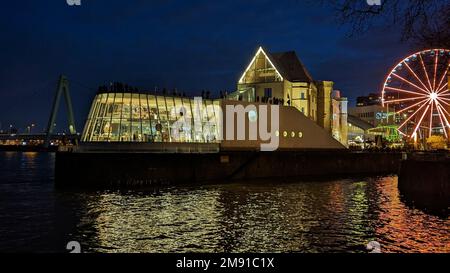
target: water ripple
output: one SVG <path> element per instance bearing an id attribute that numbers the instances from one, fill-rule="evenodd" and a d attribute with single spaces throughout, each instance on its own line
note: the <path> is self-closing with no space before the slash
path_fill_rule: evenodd
<path id="1" fill-rule="evenodd" d="M 159 190 L 137 191 L 63 192 L 53 190 L 53 172 L 54 156 L 50 154 L 4 153 L 0 155 L 0 251 L 31 251 L 42 252 L 65 251 L 65 243 L 72 240 L 78 240 L 86 252 L 363 252 L 367 243 L 373 240 L 379 241 L 384 252 L 450 252 L 450 218 L 431 215 L 403 204 L 399 196 L 396 177 L 387 177 L 319 182 L 280 183 L 276 181 L 267 182 L 225 183 L 207 186 L 163 188 Z"/>

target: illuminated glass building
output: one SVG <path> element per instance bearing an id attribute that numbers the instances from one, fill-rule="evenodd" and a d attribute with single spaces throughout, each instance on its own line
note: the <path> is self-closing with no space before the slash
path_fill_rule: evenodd
<path id="1" fill-rule="evenodd" d="M 206 99 L 198 100 L 175 96 L 155 95 L 131 92 L 115 92 L 103 90 L 99 92 L 94 99 L 90 111 L 82 136 L 82 141 L 87 142 L 183 142 L 210 143 L 218 141 L 218 128 L 215 108 L 220 102 L 216 100 Z"/>

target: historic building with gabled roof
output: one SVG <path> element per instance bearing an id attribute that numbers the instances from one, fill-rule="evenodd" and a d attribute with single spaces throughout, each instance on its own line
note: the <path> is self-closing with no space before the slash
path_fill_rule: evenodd
<path id="1" fill-rule="evenodd" d="M 228 96 L 230 98 L 245 101 L 249 101 L 273 103 L 288 106 L 293 106 L 307 117 L 315 122 L 329 133 L 341 129 L 333 128 L 333 124 L 336 124 L 335 118 L 342 116 L 334 112 L 332 95 L 334 84 L 332 81 L 318 81 L 314 79 L 294 51 L 290 51 L 275 53 L 270 52 L 260 46 L 237 82 L 237 91 Z M 342 143 L 346 143 L 346 137 L 337 137 Z M 341 98 L 342 103 L 346 103 L 346 98 Z"/>
<path id="2" fill-rule="evenodd" d="M 331 132 L 341 132 L 341 128 L 336 128 L 336 124 L 347 123 L 334 120 L 343 116 L 339 113 L 335 113 L 336 109 L 346 108 L 346 98 L 339 98 L 339 100 L 334 100 L 332 96 L 334 85 L 333 81 L 318 81 L 314 79 L 298 57 L 295 51 L 289 51 L 277 53 L 272 53 L 261 47 L 259 47 L 237 83 L 237 91 L 231 94 L 229 98 L 246 101 L 265 102 L 279 104 L 287 106 L 293 106 L 307 117 L 315 122 L 331 135 L 346 145 L 346 138 L 345 133 L 337 135 Z M 338 108 L 333 107 L 333 103 L 345 104 Z"/>
<path id="3" fill-rule="evenodd" d="M 297 55 L 294 51 L 275 53 L 271 53 L 260 46 L 256 53 L 239 80 L 237 89 L 243 99 L 248 100 L 260 101 L 273 100 L 281 101 L 285 105 L 294 106 L 300 111 L 312 120 L 317 121 L 317 87 L 311 75 L 299 59 Z"/>

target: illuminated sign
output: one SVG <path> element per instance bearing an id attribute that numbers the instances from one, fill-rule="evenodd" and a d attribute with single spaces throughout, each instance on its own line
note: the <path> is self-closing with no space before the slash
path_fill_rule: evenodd
<path id="1" fill-rule="evenodd" d="M 383 112 L 377 112 L 376 114 L 376 118 L 377 120 L 386 119 L 388 116 L 388 114 Z"/>

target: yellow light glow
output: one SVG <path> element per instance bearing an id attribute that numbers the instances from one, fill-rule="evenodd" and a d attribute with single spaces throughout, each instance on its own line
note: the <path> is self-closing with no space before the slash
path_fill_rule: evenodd
<path id="1" fill-rule="evenodd" d="M 261 46 L 258 50 L 252 59 L 248 66 L 242 75 L 239 81 L 239 83 L 243 83 L 243 80 L 246 74 L 251 67 L 252 65 L 255 61 L 257 56 L 262 52 L 267 60 L 268 60 L 270 64 L 275 70 L 279 77 L 283 80 L 283 78 L 275 66 L 268 57 L 266 53 L 265 52 Z"/>

